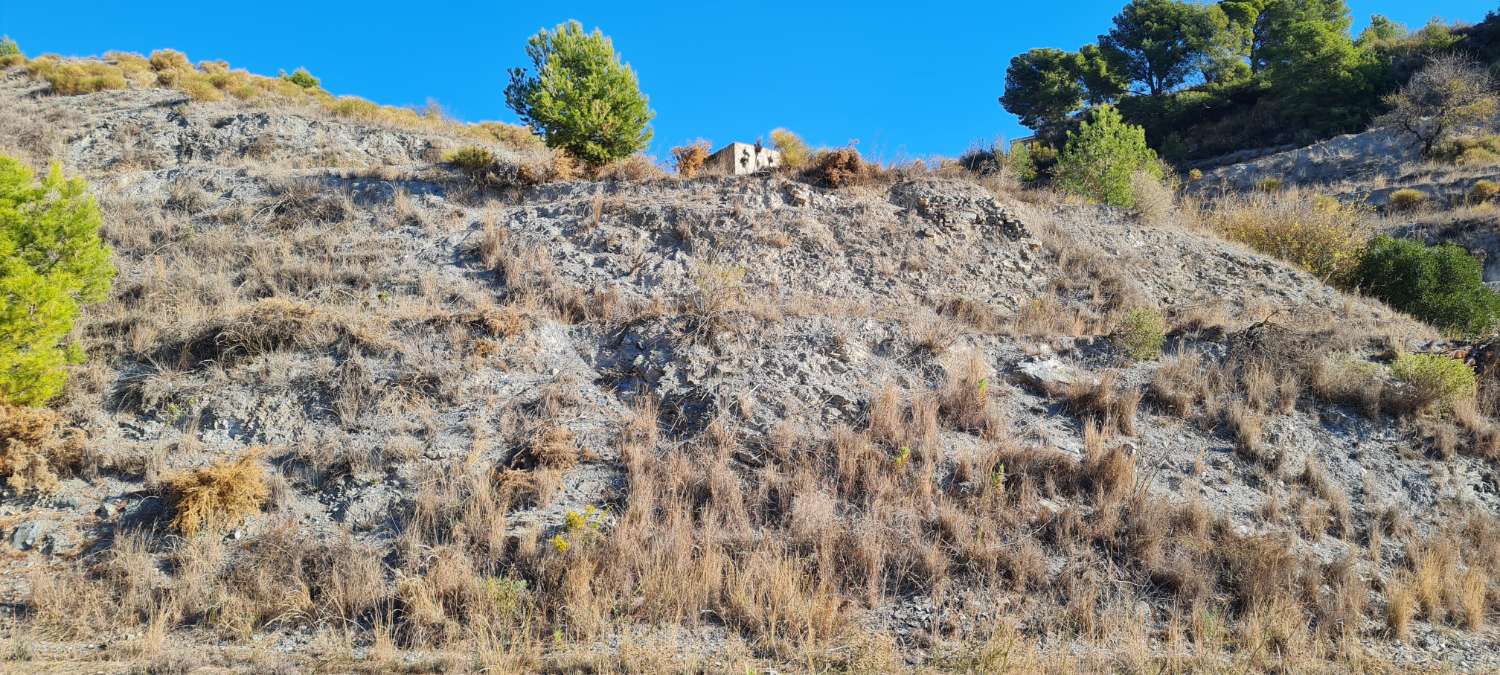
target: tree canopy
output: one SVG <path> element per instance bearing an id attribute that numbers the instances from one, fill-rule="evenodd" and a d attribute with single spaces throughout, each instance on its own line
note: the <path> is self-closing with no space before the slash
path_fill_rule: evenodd
<path id="1" fill-rule="evenodd" d="M 597 29 L 589 34 L 578 21 L 571 21 L 550 31 L 544 29 L 528 40 L 527 52 L 536 71 L 534 75 L 523 68 L 510 69 L 510 83 L 505 92 L 507 103 L 533 131 L 541 135 L 550 147 L 559 148 L 588 163 L 597 165 L 628 156 L 645 148 L 652 138 L 649 122 L 654 116 L 631 68 L 621 63 L 610 39 Z"/>

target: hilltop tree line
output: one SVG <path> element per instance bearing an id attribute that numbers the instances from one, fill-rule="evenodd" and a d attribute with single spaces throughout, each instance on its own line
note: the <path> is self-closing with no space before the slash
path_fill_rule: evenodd
<path id="1" fill-rule="evenodd" d="M 1130 0 L 1096 41 L 1071 52 L 1048 48 L 1030 50 L 1010 60 L 1000 103 L 1049 145 L 1058 146 L 1083 115 L 1105 104 L 1116 106 L 1126 122 L 1144 127 L 1149 143 L 1169 159 L 1194 159 L 1243 148 L 1306 142 L 1363 128 L 1385 109 L 1382 101 L 1434 57 L 1460 51 L 1490 64 L 1500 58 L 1500 17 L 1493 12 L 1476 26 L 1447 26 L 1435 20 L 1415 32 L 1379 15 L 1357 36 L 1351 35 L 1352 18 L 1346 0 L 1222 0 L 1204 5 L 1184 0 Z"/>

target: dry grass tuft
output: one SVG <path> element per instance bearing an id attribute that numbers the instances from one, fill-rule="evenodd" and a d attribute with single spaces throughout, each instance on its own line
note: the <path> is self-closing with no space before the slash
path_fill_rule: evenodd
<path id="1" fill-rule="evenodd" d="M 676 170 L 679 176 L 690 178 L 694 177 L 702 167 L 709 155 L 710 149 L 709 143 L 705 140 L 699 140 L 688 145 L 675 147 L 671 150 L 675 163 Z"/>
<path id="2" fill-rule="evenodd" d="M 174 515 L 170 523 L 171 527 L 190 537 L 201 531 L 215 532 L 229 529 L 260 510 L 270 493 L 266 474 L 259 460 L 259 450 L 252 449 L 237 459 L 223 461 L 207 467 L 180 473 L 167 477 L 164 481 L 166 495 L 173 507 Z"/>
<path id="3" fill-rule="evenodd" d="M 565 470 L 573 467 L 579 462 L 582 452 L 576 443 L 572 432 L 565 427 L 553 426 L 540 431 L 522 451 L 517 453 L 510 462 L 511 468 L 527 470 L 539 468 L 557 470 Z"/>
<path id="4" fill-rule="evenodd" d="M 1080 376 L 1066 388 L 1064 393 L 1069 409 L 1082 418 L 1098 419 L 1107 429 L 1112 428 L 1126 435 L 1135 435 L 1135 419 L 1142 396 L 1140 389 L 1119 383 L 1117 373 L 1110 371 L 1098 377 Z"/>
<path id="5" fill-rule="evenodd" d="M 59 475 L 69 472 L 81 462 L 84 450 L 84 436 L 76 430 L 60 434 L 57 428 L 61 417 L 51 410 L 23 407 L 0 403 L 0 476 L 5 477 L 7 486 L 19 493 L 34 490 L 49 492 L 57 488 Z"/>

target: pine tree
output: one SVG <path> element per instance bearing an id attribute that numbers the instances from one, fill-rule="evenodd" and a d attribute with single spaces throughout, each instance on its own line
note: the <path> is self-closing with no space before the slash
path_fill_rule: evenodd
<path id="1" fill-rule="evenodd" d="M 1067 142 L 1058 162 L 1056 173 L 1057 184 L 1064 189 L 1110 205 L 1129 208 L 1136 204 L 1130 182 L 1137 172 L 1145 172 L 1158 179 L 1162 178 L 1162 170 L 1155 154 L 1147 145 L 1143 128 L 1125 123 L 1115 107 L 1106 105 L 1091 110 L 1091 119 L 1083 122 L 1078 131 L 1069 133 Z"/>
<path id="2" fill-rule="evenodd" d="M 576 158 L 595 165 L 626 157 L 646 147 L 653 135 L 648 125 L 654 116 L 631 68 L 621 63 L 610 39 L 597 29 L 591 35 L 575 20 L 549 31 L 544 29 L 528 40 L 527 52 L 536 71 L 534 75 L 523 68 L 512 68 L 506 94 L 507 103 L 536 132 L 542 135 L 548 146 L 565 150 Z"/>
<path id="3" fill-rule="evenodd" d="M 41 405 L 59 393 L 66 379 L 65 363 L 82 356 L 77 347 L 63 347 L 82 304 L 98 302 L 107 296 L 115 271 L 110 260 L 111 251 L 100 239 L 101 216 L 82 179 L 64 179 L 57 165 L 39 182 L 29 169 L 14 159 L 0 155 L 0 401 L 20 405 Z"/>

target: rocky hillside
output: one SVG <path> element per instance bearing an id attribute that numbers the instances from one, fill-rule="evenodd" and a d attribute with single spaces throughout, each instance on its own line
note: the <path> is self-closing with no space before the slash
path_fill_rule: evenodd
<path id="1" fill-rule="evenodd" d="M 997 185 L 955 170 L 898 169 L 834 190 L 778 173 L 736 178 L 538 181 L 524 167 L 551 162 L 545 149 L 493 146 L 500 171 L 481 177 L 442 164 L 444 152 L 474 142 L 455 133 L 354 121 L 306 106 L 194 101 L 177 90 L 139 87 L 62 97 L 14 67 L 0 81 L 0 147 L 39 166 L 53 160 L 92 183 L 119 271 L 111 299 L 84 314 L 78 331 L 89 355 L 55 406 L 79 453 L 48 468 L 60 480 L 45 489 L 13 481 L 0 502 L 0 624 L 7 672 L 70 670 L 570 671 L 1215 670 L 1492 670 L 1500 666 L 1500 638 L 1491 619 L 1500 590 L 1499 435 L 1483 404 L 1443 410 L 1386 367 L 1396 353 L 1462 351 L 1410 319 L 1207 233 L 1144 223 L 1131 214 Z M 182 477 L 245 457 L 267 499 L 221 530 L 183 531 Z M 1165 317 L 1165 354 L 1138 348 L 1156 316 Z"/>

